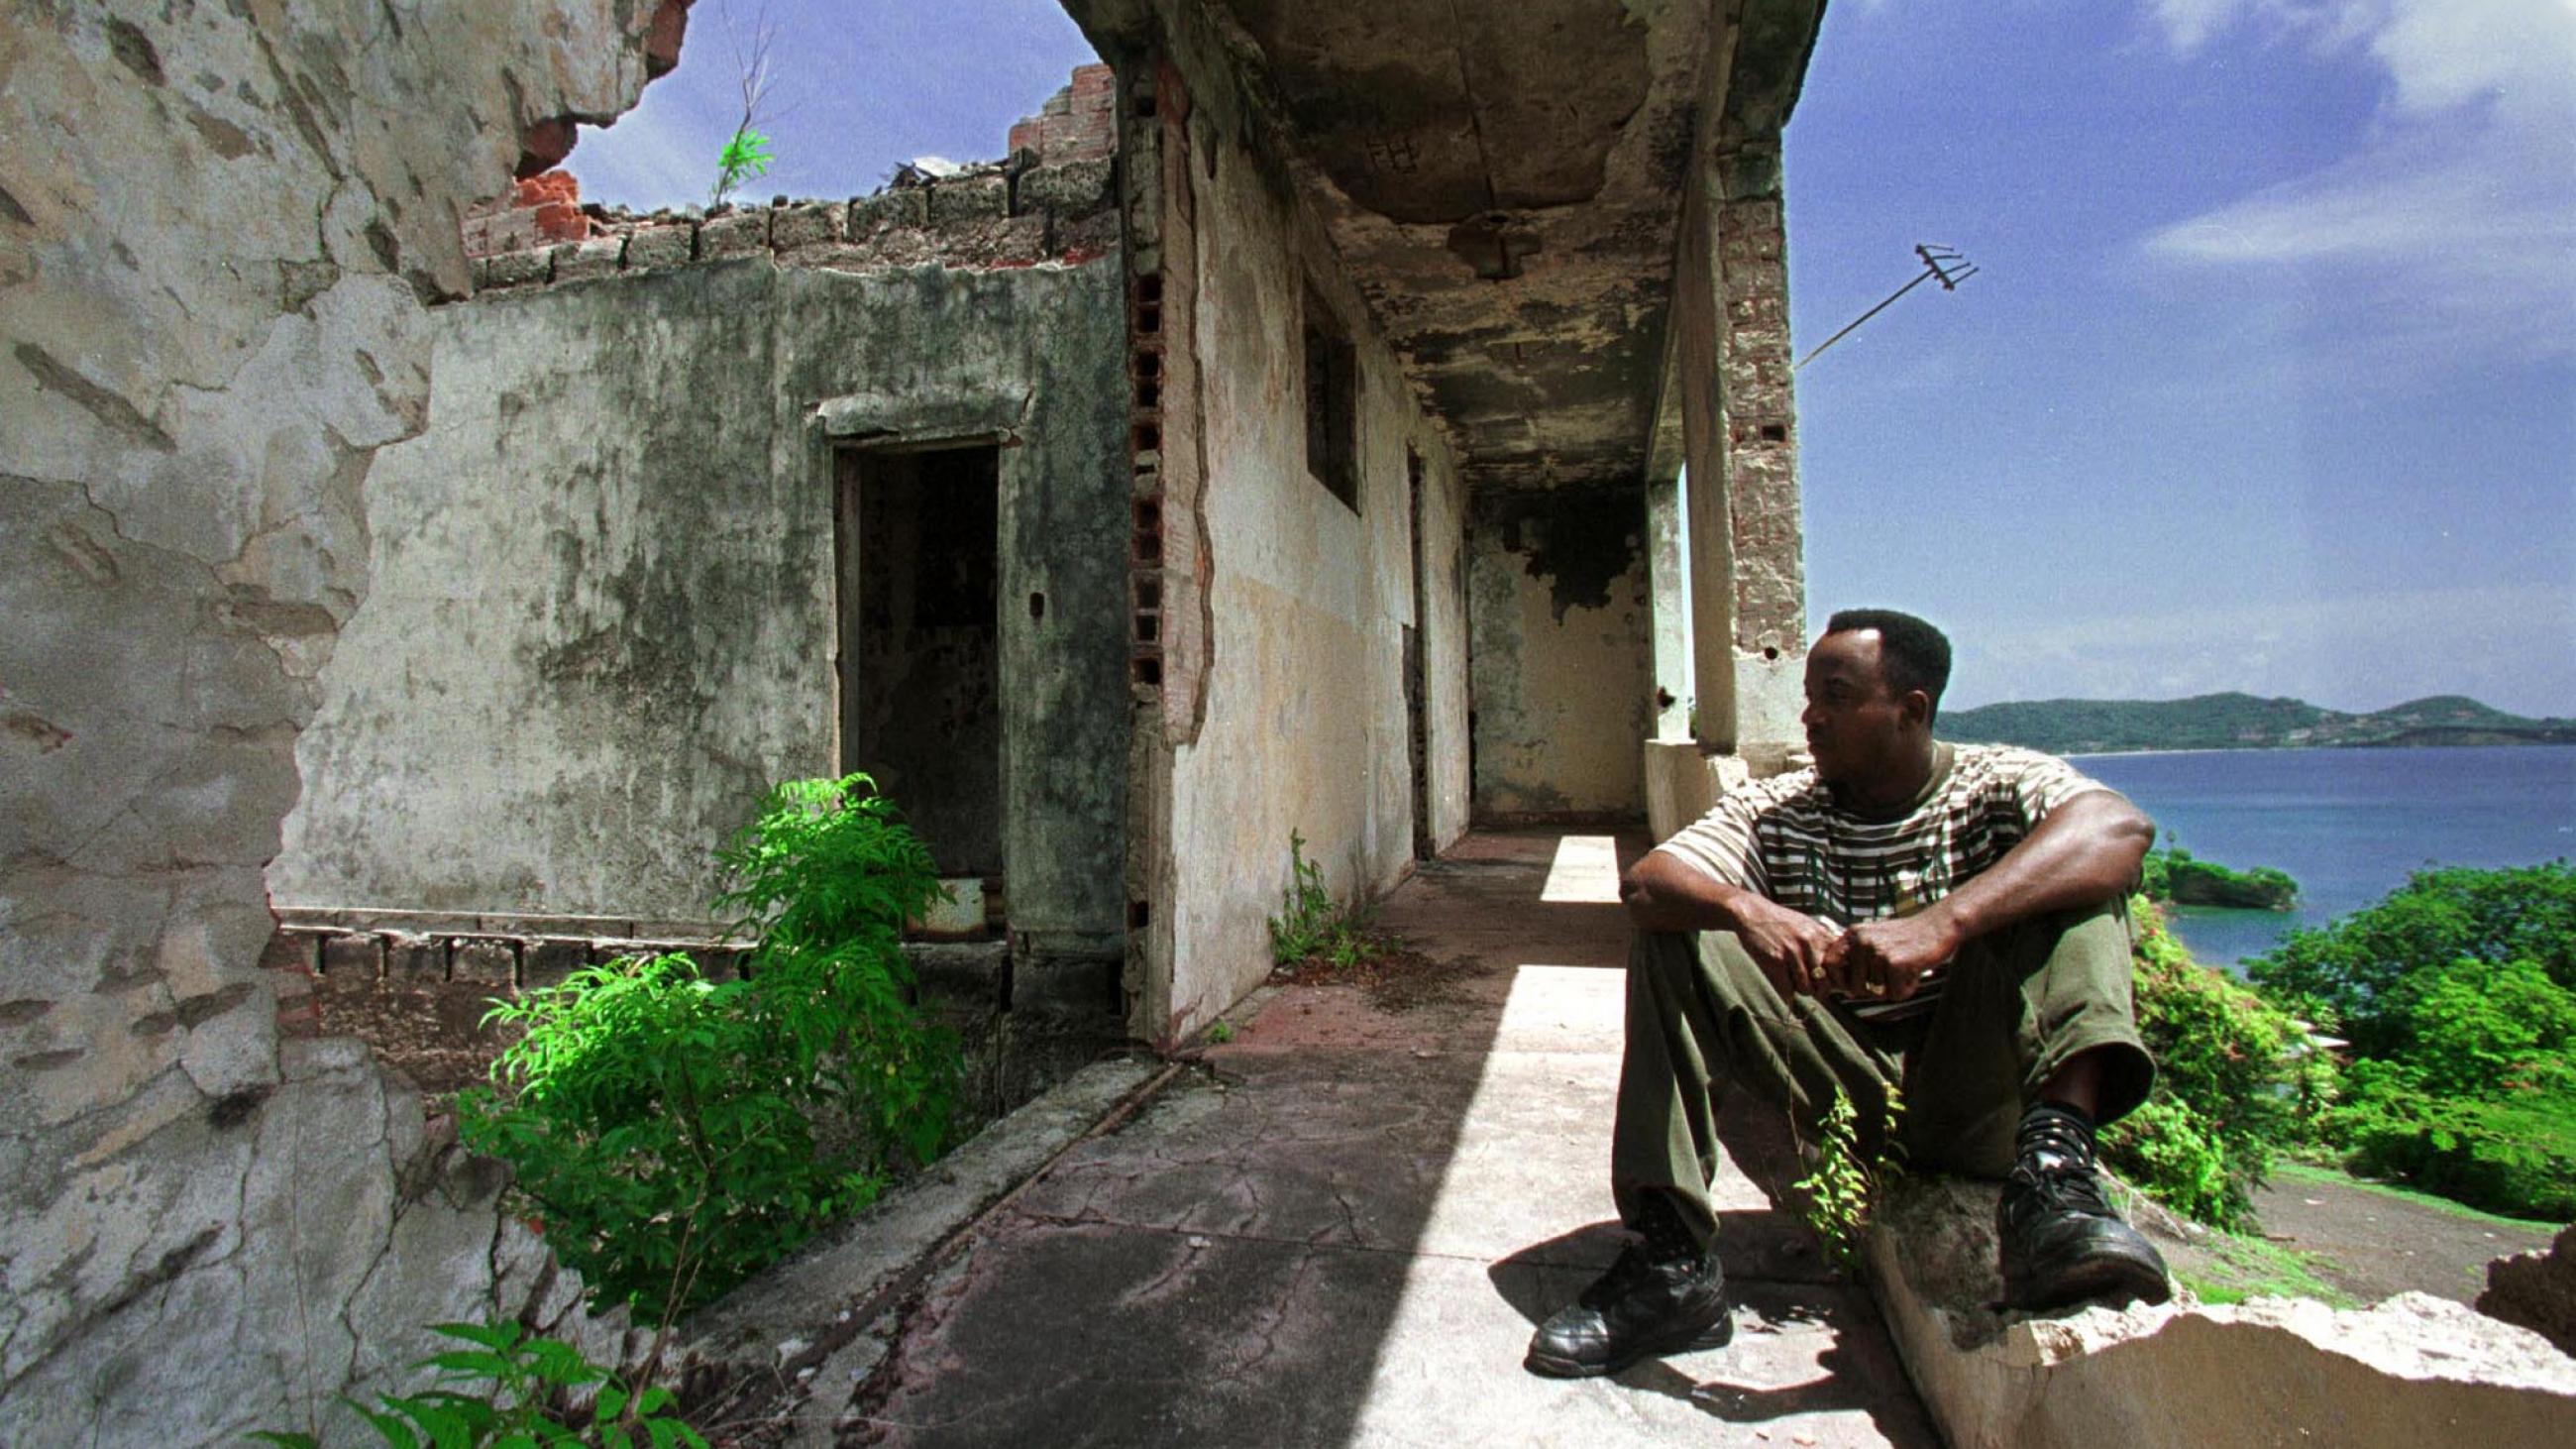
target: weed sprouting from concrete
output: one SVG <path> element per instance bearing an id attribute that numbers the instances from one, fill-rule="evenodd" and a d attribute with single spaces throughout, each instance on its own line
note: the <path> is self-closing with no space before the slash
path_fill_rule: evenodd
<path id="1" fill-rule="evenodd" d="M 1317 961 L 1342 972 L 1355 969 L 1397 944 L 1374 930 L 1375 903 L 1362 899 L 1346 906 L 1336 901 L 1324 881 L 1320 863 L 1304 859 L 1302 834 L 1292 831 L 1291 844 L 1292 879 L 1283 892 L 1282 913 L 1268 920 L 1274 963 L 1284 967 Z"/>
<path id="2" fill-rule="evenodd" d="M 1801 1219 L 1818 1238 L 1828 1262 L 1846 1273 L 1858 1266 L 1861 1238 L 1891 1179 L 1902 1168 L 1885 1154 L 1896 1141 L 1903 1103 L 1893 1086 L 1889 1087 L 1878 1154 L 1867 1153 L 1858 1141 L 1858 1113 L 1850 1097 L 1838 1087 L 1821 1125 L 1811 1173 L 1793 1184 Z"/>

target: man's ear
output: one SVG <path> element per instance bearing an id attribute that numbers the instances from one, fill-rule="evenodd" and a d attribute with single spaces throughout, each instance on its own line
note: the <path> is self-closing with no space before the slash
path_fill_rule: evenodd
<path id="1" fill-rule="evenodd" d="M 1933 712 L 1933 703 L 1927 691 L 1920 689 L 1913 689 L 1903 692 L 1898 701 L 1902 719 L 1909 725 L 1929 730 Z"/>

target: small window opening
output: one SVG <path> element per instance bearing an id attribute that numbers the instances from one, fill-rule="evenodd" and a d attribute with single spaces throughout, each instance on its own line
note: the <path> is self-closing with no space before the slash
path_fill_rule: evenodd
<path id="1" fill-rule="evenodd" d="M 1309 286 L 1304 297 L 1303 351 L 1306 435 L 1305 458 L 1308 472 L 1346 506 L 1357 512 L 1355 351 L 1327 303 Z"/>

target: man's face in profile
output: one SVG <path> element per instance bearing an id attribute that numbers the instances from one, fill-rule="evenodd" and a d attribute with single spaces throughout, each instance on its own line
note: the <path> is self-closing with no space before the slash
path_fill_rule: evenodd
<path id="1" fill-rule="evenodd" d="M 1805 672 L 1805 707 L 1800 718 L 1819 778 L 1829 786 L 1840 787 L 1883 779 L 1902 765 L 1910 696 L 1892 691 L 1882 671 L 1882 636 L 1874 629 L 1830 633 L 1818 640 L 1808 655 Z"/>

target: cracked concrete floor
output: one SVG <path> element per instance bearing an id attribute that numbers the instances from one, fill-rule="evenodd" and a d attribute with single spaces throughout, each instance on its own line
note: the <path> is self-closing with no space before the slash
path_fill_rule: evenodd
<path id="1" fill-rule="evenodd" d="M 1676 1443 L 1937 1444 L 1866 1293 L 1822 1270 L 1802 1233 L 1733 1167 L 1719 1184 L 1725 1264 L 1739 1307 L 1734 1343 L 1585 1383 L 1539 1379 L 1519 1366 L 1530 1329 L 1604 1267 L 1619 1245 L 1606 1182 L 1607 1139 L 1619 1052 L 1625 926 L 1615 902 L 1616 858 L 1608 838 L 1519 833 L 1474 836 L 1392 896 L 1383 923 L 1456 974 L 1429 1003 L 1382 1011 L 1353 986 L 1290 986 L 1270 996 L 1201 1072 L 1179 1076 L 1126 1124 L 1067 1153 L 924 1289 L 891 1352 L 839 1422 L 845 1443 L 1382 1445 Z M 1729 1135 L 1750 1159 L 1782 1146 L 1748 1120 Z"/>

